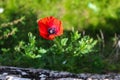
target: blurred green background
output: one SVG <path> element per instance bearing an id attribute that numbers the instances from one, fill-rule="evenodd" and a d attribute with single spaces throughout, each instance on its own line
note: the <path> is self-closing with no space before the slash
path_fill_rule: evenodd
<path id="1" fill-rule="evenodd" d="M 71 31 L 74 27 L 74 29 L 79 31 L 80 33 L 87 34 L 99 40 L 100 46 L 99 43 L 97 47 L 99 51 L 100 52 L 96 52 L 100 55 L 93 55 L 94 58 L 93 61 L 98 61 L 90 65 L 88 60 L 86 62 L 86 59 L 90 59 L 91 58 L 84 58 L 82 63 L 84 67 L 81 71 L 86 71 L 91 72 L 88 70 L 90 69 L 85 67 L 84 63 L 92 67 L 94 66 L 95 67 L 94 72 L 103 72 L 96 69 L 98 69 L 102 70 L 104 68 L 107 72 L 107 70 L 114 71 L 120 71 L 117 67 L 120 66 L 119 61 L 115 66 L 113 61 L 113 63 L 111 63 L 112 60 L 111 56 L 113 56 L 113 52 L 118 53 L 120 52 L 116 52 L 116 47 L 114 50 L 113 48 L 116 43 L 118 39 L 118 35 L 120 34 L 120 1 L 118 0 L 0 0 L 0 45 L 1 49 L 0 52 L 1 55 L 5 53 L 6 54 L 1 57 L 1 65 L 9 65 L 18 66 L 14 64 L 9 63 L 5 63 L 3 62 L 10 59 L 4 59 L 5 55 L 9 52 L 11 54 L 7 54 L 7 56 L 11 55 L 14 56 L 16 55 L 11 53 L 14 51 L 14 47 L 21 41 L 28 42 L 28 33 L 30 32 L 34 35 L 35 35 L 38 42 L 37 46 L 41 46 L 39 45 L 46 42 L 42 39 L 44 41 L 40 41 L 41 38 L 39 36 L 37 21 L 38 19 L 43 18 L 49 16 L 53 16 L 61 20 L 62 21 L 65 32 L 67 32 L 71 33 Z M 109 54 L 111 54 L 109 58 L 107 58 Z M 107 62 L 107 61 L 111 62 L 108 65 Z M 69 37 L 69 34 L 64 34 Z M 24 67 L 30 67 L 30 65 L 26 66 Z M 17 65 L 20 65 L 19 66 L 23 63 Z M 109 68 L 107 67 L 110 66 Z M 67 70 L 70 71 L 72 70 Z"/>
<path id="2" fill-rule="evenodd" d="M 25 1 L 21 0 L 19 1 L 17 0 L 1 0 L 0 3 L 0 7 L 4 9 L 4 12 L 0 14 L 0 23 L 5 23 L 19 18 L 24 16 L 26 19 L 25 25 L 27 30 L 29 25 L 29 29 L 35 27 L 37 27 L 36 24 L 37 19 L 42 18 L 48 16 L 54 16 L 62 20 L 64 27 L 66 30 L 70 30 L 73 27 L 81 31 L 84 30 L 88 30 L 95 31 L 99 29 L 109 32 L 109 34 L 114 34 L 112 33 L 118 32 L 119 34 L 119 29 L 120 29 L 119 25 L 120 13 L 120 1 L 116 0 L 100 0 L 102 1 L 96 0 L 59 0 L 23 0 Z"/>

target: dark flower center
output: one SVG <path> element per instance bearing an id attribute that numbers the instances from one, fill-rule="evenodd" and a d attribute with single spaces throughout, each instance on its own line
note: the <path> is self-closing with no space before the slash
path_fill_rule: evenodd
<path id="1" fill-rule="evenodd" d="M 49 34 L 55 34 L 56 33 L 56 29 L 54 28 L 49 28 L 48 31 Z"/>

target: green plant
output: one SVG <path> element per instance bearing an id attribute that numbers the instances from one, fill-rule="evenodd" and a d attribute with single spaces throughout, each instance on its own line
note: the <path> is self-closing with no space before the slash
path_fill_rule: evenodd
<path id="1" fill-rule="evenodd" d="M 95 39 L 88 37 L 90 36 L 83 36 L 82 38 L 81 34 L 78 33 L 78 31 L 74 31 L 76 32 L 72 32 L 69 38 L 65 38 L 67 37 L 61 39 L 57 39 L 56 38 L 55 43 L 57 43 L 52 46 L 51 47 L 51 48 L 55 48 L 56 52 L 57 52 L 57 54 L 65 53 L 65 54 L 69 53 L 67 54 L 72 54 L 72 56 L 80 56 L 85 55 L 89 53 L 94 52 L 94 49 L 93 49 L 97 42 L 97 40 L 93 40 Z M 51 52 L 55 52 L 55 51 L 51 51 Z M 61 50 L 59 48 L 60 46 Z"/>
<path id="2" fill-rule="evenodd" d="M 82 1 L 78 0 L 63 0 L 59 1 L 55 0 L 21 0 L 0 0 L 0 8 L 4 10 L 4 11 L 0 13 L 0 64 L 3 65 L 25 67 L 32 67 L 53 69 L 60 70 L 64 70 L 76 72 L 101 72 L 101 70 L 116 71 L 120 71 L 120 70 L 116 68 L 119 67 L 119 56 L 117 56 L 117 55 L 119 48 L 114 48 L 112 43 L 114 42 L 109 40 L 112 38 L 114 33 L 119 34 L 120 32 L 120 26 L 119 28 L 120 22 L 120 1 L 116 0 L 91 0 L 93 1 L 87 0 Z M 37 26 L 36 22 L 38 18 L 41 18 L 46 16 L 54 16 L 62 20 L 66 34 L 63 37 L 57 38 L 53 41 L 47 41 L 39 37 L 38 34 L 36 26 Z M 94 38 L 99 34 L 99 30 L 102 30 L 102 35 L 100 32 L 101 36 L 97 39 L 99 40 L 97 41 L 92 38 L 88 36 L 83 36 L 77 32 L 71 32 L 71 26 L 72 26 L 80 32 L 84 31 L 85 29 L 86 34 L 90 34 Z M 27 36 L 28 32 L 32 32 L 30 33 L 29 34 L 29 38 L 25 36 Z M 30 37 L 31 33 L 35 34 L 31 36 L 31 40 Z M 108 66 L 103 66 L 108 64 L 109 62 Z M 111 62 L 116 64 L 111 64 Z M 112 66 L 110 68 L 109 65 L 110 65 Z M 97 46 L 94 45 L 97 44 Z"/>
<path id="3" fill-rule="evenodd" d="M 33 58 L 37 58 L 41 57 L 42 54 L 48 52 L 46 50 L 40 47 L 39 49 L 36 45 L 36 40 L 35 39 L 36 37 L 31 34 L 33 33 L 28 33 L 29 41 L 28 43 L 23 42 L 25 41 L 20 41 L 19 44 L 20 45 L 18 45 L 14 48 L 16 52 L 22 54 L 24 56 L 25 56 L 35 59 Z"/>
<path id="4" fill-rule="evenodd" d="M 93 53 L 97 50 L 94 50 L 94 48 L 97 42 L 98 41 L 94 40 L 88 36 L 83 36 L 83 37 L 77 31 L 73 31 L 69 37 L 65 36 L 64 36 L 60 38 L 56 38 L 56 39 L 52 41 L 51 46 L 49 48 L 46 46 L 46 48 L 41 46 L 37 46 L 36 38 L 32 33 L 28 33 L 29 41 L 29 42 L 20 41 L 18 45 L 14 47 L 14 51 L 12 51 L 7 49 L 3 49 L 1 50 L 5 53 L 3 54 L 2 54 L 0 58 L 1 64 L 8 65 L 16 66 L 27 67 L 37 67 L 52 69 L 58 70 L 62 70 L 66 69 L 68 71 L 72 71 L 77 70 L 78 67 L 74 64 L 79 64 L 80 67 L 81 63 L 80 65 L 79 61 L 76 63 L 76 60 L 80 60 L 79 59 L 80 57 L 82 61 L 82 57 L 86 55 L 90 55 L 90 53 Z M 9 62 L 4 63 L 2 62 L 6 60 L 9 60 Z M 42 45 L 46 45 L 46 44 L 40 44 Z M 9 58 L 12 58 L 10 61 Z M 62 67 L 59 67 L 60 66 Z"/>
<path id="5" fill-rule="evenodd" d="M 1 46 L 0 53 L 4 47 L 10 47 L 7 45 L 9 44 L 7 43 L 12 44 L 11 42 L 14 40 L 10 40 L 12 36 L 13 37 L 15 38 L 16 36 L 17 31 L 18 33 L 18 27 L 17 29 L 16 24 L 18 24 L 24 20 L 24 17 L 20 17 L 22 18 L 15 20 L 11 22 L 6 23 L 2 23 L 0 26 L 0 48 Z M 4 51 L 4 50 L 3 49 L 3 51 Z"/>
<path id="6" fill-rule="evenodd" d="M 97 42 L 98 41 L 94 40 L 88 36 L 83 36 L 83 37 L 76 31 L 74 32 L 72 32 L 69 38 L 66 38 L 66 36 L 59 38 L 58 38 L 54 41 L 52 41 L 51 45 L 48 49 L 47 46 L 43 48 L 42 46 L 37 46 L 36 38 L 32 33 L 28 33 L 29 41 L 29 42 L 20 41 L 18 45 L 16 46 L 12 52 L 8 50 L 6 51 L 4 48 L 4 54 L 2 56 L 7 56 L 6 61 L 7 60 L 8 60 L 10 56 L 8 56 L 6 55 L 11 55 L 11 52 L 13 55 L 11 57 L 14 57 L 14 60 L 11 59 L 11 64 L 9 63 L 9 65 L 15 66 L 28 67 L 37 67 L 52 69 L 58 70 L 62 70 L 67 69 L 67 71 L 70 71 L 77 70 L 78 67 L 76 66 L 75 68 L 76 59 L 77 61 L 80 57 L 82 61 L 82 57 L 89 54 L 90 56 L 90 53 L 93 53 L 97 50 L 94 50 L 94 48 Z M 78 62 L 77 63 L 81 65 L 78 60 Z M 40 44 L 43 45 L 47 45 L 45 44 Z M 34 62 L 34 66 L 33 64 Z M 2 57 L 1 58 L 2 60 Z M 60 66 L 62 67 L 59 67 Z"/>

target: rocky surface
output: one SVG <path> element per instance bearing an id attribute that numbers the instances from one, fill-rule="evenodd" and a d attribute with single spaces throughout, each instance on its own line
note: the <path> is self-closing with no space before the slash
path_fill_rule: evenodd
<path id="1" fill-rule="evenodd" d="M 66 72 L 53 71 L 41 69 L 37 69 L 25 68 L 9 67 L 5 66 L 1 66 L 0 69 L 0 80 L 120 80 L 120 74 L 115 73 L 103 74 L 93 74 L 85 73 L 77 74 Z"/>

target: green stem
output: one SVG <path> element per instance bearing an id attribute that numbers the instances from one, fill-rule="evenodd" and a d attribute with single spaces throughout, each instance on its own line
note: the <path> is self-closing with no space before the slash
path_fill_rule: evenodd
<path id="1" fill-rule="evenodd" d="M 60 51 L 63 51 L 62 47 L 56 38 L 55 40 L 54 38 L 54 41 L 58 47 Z"/>

